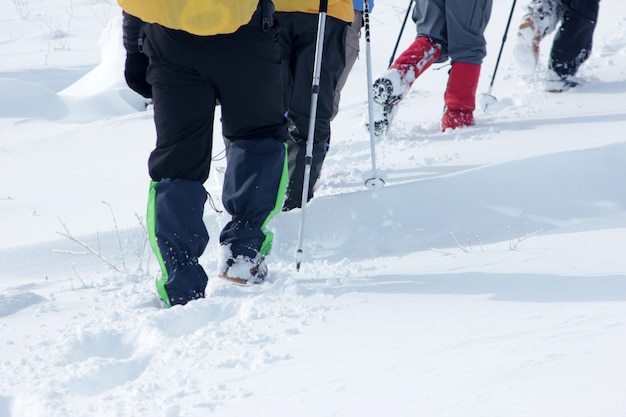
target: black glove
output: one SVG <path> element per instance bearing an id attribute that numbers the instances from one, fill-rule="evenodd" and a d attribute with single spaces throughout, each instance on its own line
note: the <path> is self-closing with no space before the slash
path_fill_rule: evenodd
<path id="1" fill-rule="evenodd" d="M 125 64 L 124 74 L 127 85 L 133 90 L 144 97 L 148 99 L 152 98 L 152 87 L 146 80 L 146 74 L 149 61 L 148 57 L 144 54 L 140 52 L 136 52 L 132 53 L 127 53 Z"/>
<path id="2" fill-rule="evenodd" d="M 124 74 L 127 85 L 133 90 L 144 97 L 148 99 L 152 98 L 152 90 L 151 86 L 146 80 L 146 73 L 149 62 L 148 57 L 142 53 L 142 46 L 145 36 L 145 23 L 140 19 L 123 11 L 123 22 L 122 26 L 123 32 L 123 42 L 126 52 L 126 57 Z"/>

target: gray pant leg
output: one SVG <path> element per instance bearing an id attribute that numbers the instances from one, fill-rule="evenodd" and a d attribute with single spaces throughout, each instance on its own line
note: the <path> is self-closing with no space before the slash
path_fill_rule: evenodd
<path id="1" fill-rule="evenodd" d="M 446 0 L 416 0 L 415 7 L 413 13 L 413 19 L 416 23 L 417 31 L 418 36 L 425 36 L 430 38 L 441 44 L 445 52 L 448 42 L 446 15 Z"/>
<path id="2" fill-rule="evenodd" d="M 481 64 L 483 59 L 486 55 L 486 42 L 484 36 L 484 32 L 490 17 L 492 5 L 492 0 L 417 0 L 413 16 L 417 26 L 418 36 L 426 36 L 442 44 L 442 54 L 448 55 L 455 61 L 476 64 Z"/>
<path id="3" fill-rule="evenodd" d="M 338 112 L 341 92 L 345 85 L 350 72 L 358 57 L 360 50 L 360 35 L 363 24 L 363 11 L 354 10 L 355 13 L 353 22 L 346 32 L 346 49 L 345 53 L 346 61 L 345 69 L 338 80 L 333 101 L 333 112 L 331 117 L 331 121 L 334 119 Z"/>

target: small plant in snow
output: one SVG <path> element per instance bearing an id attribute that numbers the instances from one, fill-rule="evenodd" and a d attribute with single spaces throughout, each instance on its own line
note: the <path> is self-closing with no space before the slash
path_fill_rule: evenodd
<path id="1" fill-rule="evenodd" d="M 60 235 L 76 243 L 82 247 L 87 250 L 87 253 L 95 256 L 105 263 L 112 269 L 117 272 L 122 272 L 119 268 L 105 257 L 102 253 L 100 247 L 100 242 L 99 233 L 96 233 L 97 241 L 97 248 L 95 249 L 89 245 L 83 242 L 74 236 L 69 230 L 66 224 L 59 218 L 59 222 L 60 222 L 65 232 L 56 232 Z M 64 252 L 65 254 L 80 255 L 84 254 L 86 253 Z"/>
<path id="2" fill-rule="evenodd" d="M 525 235 L 521 237 L 513 238 L 511 230 L 511 226 L 508 226 L 508 234 L 509 250 L 517 250 L 521 242 L 522 242 L 531 237 L 536 235 L 542 231 L 542 228 L 536 231 Z M 473 251 L 471 239 L 467 236 L 464 244 L 457 238 L 454 232 L 450 232 L 453 239 L 459 248 L 464 252 L 469 253 Z M 476 241 L 480 248 L 481 253 L 484 251 L 481 240 L 479 235 L 476 236 Z"/>
<path id="3" fill-rule="evenodd" d="M 96 248 L 82 241 L 73 235 L 66 224 L 59 217 L 59 221 L 65 231 L 56 233 L 74 242 L 87 251 L 85 252 L 78 252 L 60 251 L 58 252 L 73 255 L 82 255 L 89 254 L 96 257 L 114 271 L 120 273 L 129 271 L 126 262 L 124 254 L 124 249 L 118 226 L 117 221 L 112 208 L 109 203 L 102 201 L 109 208 L 113 221 L 116 238 L 120 254 L 120 261 L 121 265 L 116 264 L 103 254 L 100 241 L 100 234 L 96 232 Z M 146 256 L 148 245 L 148 237 L 147 230 L 141 219 L 136 215 L 144 233 L 144 240 L 141 253 L 139 257 L 139 263 L 136 270 L 143 271 L 142 267 L 143 261 Z M 147 269 L 149 274 L 149 255 L 147 258 Z M 77 276 L 79 274 L 75 271 Z"/>
<path id="4" fill-rule="evenodd" d="M 472 244 L 472 242 L 466 229 L 465 231 L 466 236 L 465 243 L 466 244 L 463 244 L 459 241 L 454 233 L 455 232 L 450 232 L 453 239 L 459 248 L 464 252 L 468 253 L 473 251 Z M 480 250 L 482 253 L 483 249 L 482 244 L 480 240 L 480 236 L 478 234 L 476 237 L 476 241 L 480 247 Z"/>
<path id="5" fill-rule="evenodd" d="M 66 7 L 66 11 L 69 17 L 74 17 L 74 5 L 73 0 L 70 0 L 69 3 L 70 4 Z"/>
<path id="6" fill-rule="evenodd" d="M 30 15 L 29 0 L 12 0 L 13 3 L 18 15 L 21 20 L 24 20 Z"/>
<path id="7" fill-rule="evenodd" d="M 453 239 L 459 248 L 464 252 L 469 253 L 471 250 L 471 243 L 468 238 L 467 245 L 465 245 L 461 244 L 454 233 L 455 232 L 450 232 Z"/>
<path id="8" fill-rule="evenodd" d="M 71 20 L 68 20 L 67 27 L 65 31 L 58 22 L 53 22 L 51 19 L 45 26 L 46 39 L 48 40 L 48 49 L 50 49 L 50 45 L 51 43 L 54 50 L 69 50 L 69 44 L 68 44 Z"/>
<path id="9" fill-rule="evenodd" d="M 99 5 L 97 13 L 92 7 L 91 11 L 93 15 L 104 28 L 111 19 L 112 13 L 114 9 L 111 4 L 106 1 L 96 1 Z"/>
<path id="10" fill-rule="evenodd" d="M 75 274 L 81 283 L 84 289 L 88 288 L 87 286 L 81 277 L 78 273 L 75 267 L 73 265 L 73 269 Z"/>
<path id="11" fill-rule="evenodd" d="M 516 250 L 518 249 L 518 245 L 525 240 L 541 232 L 542 232 L 542 228 L 536 231 L 517 238 L 513 238 L 511 232 L 511 228 L 509 225 L 508 229 L 509 241 L 509 250 Z"/>

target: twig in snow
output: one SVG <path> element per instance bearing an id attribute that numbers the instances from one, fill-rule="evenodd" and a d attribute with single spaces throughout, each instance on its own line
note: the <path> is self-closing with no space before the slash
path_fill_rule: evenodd
<path id="1" fill-rule="evenodd" d="M 110 204 L 104 201 L 101 202 L 106 205 L 107 205 L 111 213 L 112 218 L 120 250 L 120 254 L 123 268 L 126 270 L 125 260 L 124 258 L 123 247 L 120 236 L 119 231 L 114 213 Z"/>
<path id="2" fill-rule="evenodd" d="M 97 257 L 105 263 L 115 271 L 118 272 L 122 272 L 118 268 L 103 256 L 100 252 L 100 250 L 94 251 L 91 247 L 74 237 L 69 230 L 66 224 L 59 218 L 58 219 L 63 227 L 66 233 L 56 232 L 60 235 L 65 237 L 81 246 L 87 250 L 91 254 Z"/>
<path id="3" fill-rule="evenodd" d="M 509 249 L 512 250 L 517 250 L 519 244 L 525 240 L 533 236 L 538 234 L 544 230 L 540 229 L 534 232 L 530 233 L 527 234 L 519 238 L 515 239 L 512 238 L 511 233 L 511 229 L 509 225 L 508 229 L 509 237 Z"/>
<path id="4" fill-rule="evenodd" d="M 87 287 L 82 279 L 78 273 L 75 267 L 76 266 L 72 266 L 73 269 L 75 274 L 85 289 L 87 288 Z"/>
<path id="5" fill-rule="evenodd" d="M 16 10 L 20 19 L 24 20 L 30 15 L 29 2 L 28 0 L 13 0 L 13 3 Z"/>
<path id="6" fill-rule="evenodd" d="M 451 235 L 459 248 L 463 251 L 467 253 L 469 253 L 469 251 L 467 248 L 460 244 L 460 243 L 456 237 L 454 233 L 455 232 L 451 232 L 450 231 Z"/>
<path id="7" fill-rule="evenodd" d="M 144 236 L 145 236 L 142 250 L 139 262 L 139 265 L 137 269 L 139 269 L 143 260 L 143 259 L 147 252 L 147 249 L 149 241 L 148 233 L 146 225 L 143 222 L 142 218 L 136 213 L 135 214 L 135 215 L 138 220 L 138 221 L 144 232 Z M 147 256 L 146 265 L 147 272 L 149 275 L 150 261 L 150 256 Z"/>

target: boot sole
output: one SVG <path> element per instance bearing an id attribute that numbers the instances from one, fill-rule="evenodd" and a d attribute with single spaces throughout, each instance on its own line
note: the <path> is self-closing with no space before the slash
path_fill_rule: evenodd
<path id="1" fill-rule="evenodd" d="M 251 282 L 250 281 L 239 278 L 234 277 L 230 277 L 223 274 L 219 274 L 218 277 L 224 280 L 240 285 L 244 286 L 251 285 L 259 285 L 263 283 L 264 283 L 265 279 L 264 278 L 259 281 L 255 281 Z"/>

